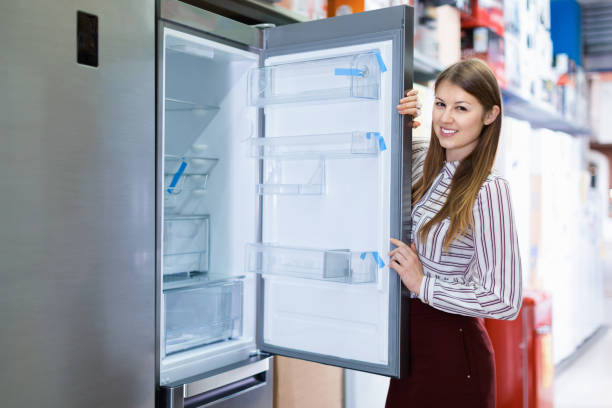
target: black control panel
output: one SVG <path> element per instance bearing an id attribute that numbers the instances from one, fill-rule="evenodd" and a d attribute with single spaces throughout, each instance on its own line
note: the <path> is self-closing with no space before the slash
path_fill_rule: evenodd
<path id="1" fill-rule="evenodd" d="M 80 11 L 77 11 L 77 62 L 80 64 L 86 65 L 94 67 L 98 67 L 99 62 L 98 53 L 98 16 Z"/>

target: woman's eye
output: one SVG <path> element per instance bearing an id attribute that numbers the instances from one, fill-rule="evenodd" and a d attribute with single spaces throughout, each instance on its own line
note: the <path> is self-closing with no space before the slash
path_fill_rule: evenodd
<path id="1" fill-rule="evenodd" d="M 435 106 L 439 107 L 443 107 L 445 106 L 443 102 L 438 102 L 440 101 L 436 102 L 435 101 Z"/>
<path id="2" fill-rule="evenodd" d="M 467 108 L 463 106 L 457 106 L 457 109 L 461 111 L 467 111 Z"/>

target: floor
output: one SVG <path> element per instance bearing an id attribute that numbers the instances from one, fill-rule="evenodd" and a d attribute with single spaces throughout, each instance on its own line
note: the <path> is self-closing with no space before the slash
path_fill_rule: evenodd
<path id="1" fill-rule="evenodd" d="M 600 332 L 579 356 L 559 374 L 555 378 L 555 408 L 612 408 L 612 312 L 607 317 L 607 328 Z M 607 301 L 606 310 L 612 311 L 612 298 L 608 297 Z"/>

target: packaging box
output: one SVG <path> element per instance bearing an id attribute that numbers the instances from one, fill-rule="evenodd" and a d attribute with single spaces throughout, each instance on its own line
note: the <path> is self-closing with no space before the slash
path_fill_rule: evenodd
<path id="1" fill-rule="evenodd" d="M 509 89 L 520 93 L 522 81 L 522 60 L 520 54 L 520 39 L 517 34 L 512 34 L 507 30 L 504 39 L 506 86 Z"/>
<path id="2" fill-rule="evenodd" d="M 309 408 L 313 407 L 324 408 L 341 408 L 343 404 L 343 379 L 342 368 L 324 365 L 301 360 L 278 356 L 274 360 L 274 408 Z"/>
<path id="3" fill-rule="evenodd" d="M 504 38 L 488 27 L 477 27 L 473 28 L 462 28 L 461 33 L 461 48 L 462 58 L 479 58 L 485 61 L 493 71 L 502 87 L 506 87 L 505 59 L 504 42 Z"/>
<path id="4" fill-rule="evenodd" d="M 276 3 L 277 5 L 285 8 L 312 20 L 326 18 L 327 16 L 327 10 L 328 0 L 281 0 L 280 2 Z"/>
<path id="5" fill-rule="evenodd" d="M 505 32 L 504 13 L 504 6 L 502 0 L 473 0 L 472 5 L 472 10 L 471 14 L 466 14 L 462 15 L 461 23 L 463 28 L 487 27 L 497 34 L 498 36 L 503 37 Z"/>

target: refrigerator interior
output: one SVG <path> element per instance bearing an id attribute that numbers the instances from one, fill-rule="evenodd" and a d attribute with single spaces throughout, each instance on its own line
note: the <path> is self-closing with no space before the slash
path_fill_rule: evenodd
<path id="1" fill-rule="evenodd" d="M 248 270 L 261 274 L 263 281 L 263 344 L 268 346 L 379 364 L 388 364 L 389 269 L 388 259 L 390 228 L 390 138 L 392 114 L 392 42 L 385 41 L 267 57 L 263 67 L 251 72 L 249 101 L 252 105 L 265 108 L 265 138 L 252 141 L 251 155 L 263 159 L 263 176 L 257 192 L 263 196 L 262 241 L 248 247 Z"/>
<path id="2" fill-rule="evenodd" d="M 245 247 L 257 238 L 257 161 L 248 159 L 250 145 L 245 141 L 257 134 L 257 110 L 246 103 L 248 71 L 258 65 L 259 55 L 165 27 L 164 32 L 163 65 L 163 84 L 160 97 L 163 102 L 163 172 L 162 267 L 160 385 L 166 385 L 247 359 L 255 351 L 255 274 L 245 274 Z"/>

